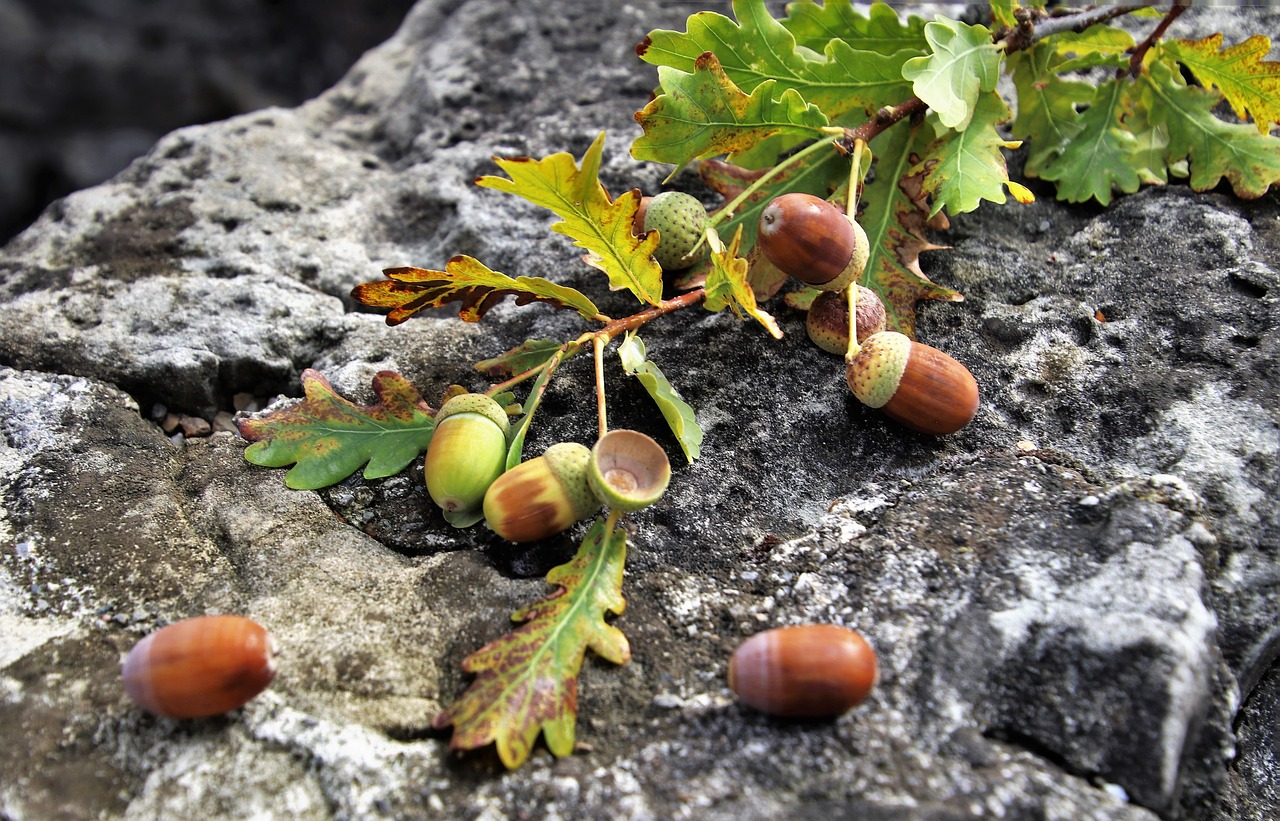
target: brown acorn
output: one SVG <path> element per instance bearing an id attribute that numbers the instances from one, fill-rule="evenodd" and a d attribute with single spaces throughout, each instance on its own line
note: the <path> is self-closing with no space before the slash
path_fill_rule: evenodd
<path id="1" fill-rule="evenodd" d="M 834 354 L 845 355 L 848 349 L 849 329 L 848 301 L 844 293 L 824 291 L 815 298 L 811 305 L 806 318 L 806 330 L 811 341 L 821 349 Z M 886 313 L 883 303 L 873 290 L 858 285 L 856 328 L 859 342 L 884 329 L 886 324 Z"/>
<path id="2" fill-rule="evenodd" d="M 972 374 L 958 361 L 938 349 L 912 340 L 899 332 L 883 331 L 868 338 L 847 365 L 846 378 L 851 391 L 863 404 L 880 410 L 899 423 L 918 432 L 940 435 L 952 433 L 964 427 L 975 416 L 979 401 L 978 386 Z"/>
<path id="3" fill-rule="evenodd" d="M 858 632 L 831 623 L 777 628 L 754 635 L 742 643 L 731 656 L 728 672 L 729 685 L 741 701 L 758 710 L 777 716 L 799 718 L 834 718 L 865 700 L 878 680 L 878 666 L 875 652 Z"/>
<path id="4" fill-rule="evenodd" d="M 233 615 L 217 615 L 191 618 L 171 624 L 145 637 L 128 654 L 122 668 L 123 685 L 128 696 L 143 709 L 158 715 L 177 718 L 195 718 L 217 715 L 240 707 L 263 691 L 274 678 L 276 649 L 274 642 L 265 628 L 250 619 Z"/>
<path id="5" fill-rule="evenodd" d="M 549 538 L 599 510 L 601 503 L 592 492 L 588 478 L 591 450 L 578 443 L 565 442 L 552 445 L 541 456 L 526 461 L 499 476 L 489 487 L 483 498 L 483 511 L 486 524 L 501 537 L 516 542 L 529 542 Z"/>
<path id="6" fill-rule="evenodd" d="M 775 197 L 762 211 L 758 227 L 758 243 L 763 253 L 776 267 L 801 282 L 824 291 L 841 291 L 861 275 L 869 258 L 869 241 L 862 228 L 835 205 L 814 195 L 794 192 Z"/>

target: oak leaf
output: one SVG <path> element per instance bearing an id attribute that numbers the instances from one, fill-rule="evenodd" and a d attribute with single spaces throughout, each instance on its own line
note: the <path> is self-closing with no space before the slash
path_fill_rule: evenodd
<path id="1" fill-rule="evenodd" d="M 528 758 L 540 732 L 553 755 L 561 758 L 574 750 L 578 675 L 587 649 L 618 665 L 630 661 L 630 645 L 622 632 L 605 621 L 606 614 L 621 614 L 626 607 L 621 590 L 626 551 L 626 531 L 609 527 L 605 520 L 596 520 L 572 561 L 552 569 L 545 580 L 558 588 L 547 597 L 514 613 L 511 618 L 523 625 L 467 656 L 461 667 L 477 676 L 465 693 L 434 720 L 435 729 L 453 728 L 450 749 L 469 750 L 495 743 L 499 757 L 508 770 L 520 767 Z"/>
<path id="2" fill-rule="evenodd" d="M 435 425 L 434 412 L 405 378 L 391 371 L 381 371 L 374 376 L 372 386 L 379 403 L 360 407 L 336 394 L 328 380 L 316 370 L 306 369 L 301 376 L 305 397 L 302 401 L 255 418 L 241 419 L 238 424 L 241 435 L 252 443 L 245 451 L 245 459 L 254 464 L 270 467 L 294 466 L 285 475 L 286 486 L 296 489 L 318 489 L 342 481 L 363 466 L 365 479 L 383 478 L 398 473 L 428 447 Z"/>

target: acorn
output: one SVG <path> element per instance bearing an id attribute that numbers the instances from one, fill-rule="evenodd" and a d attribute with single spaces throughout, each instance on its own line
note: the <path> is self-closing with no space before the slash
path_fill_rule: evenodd
<path id="1" fill-rule="evenodd" d="M 592 448 L 588 474 L 588 481 L 595 496 L 611 509 L 628 512 L 640 510 L 656 502 L 664 493 L 670 480 L 671 472 L 669 460 L 661 446 L 651 437 L 633 430 L 619 429 L 606 432 Z"/>
<path id="2" fill-rule="evenodd" d="M 843 356 L 848 351 L 849 328 L 848 300 L 842 292 L 823 291 L 812 302 L 806 318 L 806 330 L 811 341 L 824 351 Z M 858 285 L 856 326 L 858 339 L 861 343 L 871 335 L 886 328 L 886 313 L 882 301 L 871 289 Z"/>
<path id="3" fill-rule="evenodd" d="M 468 527 L 483 518 L 482 504 L 486 490 L 505 470 L 510 426 L 506 412 L 490 397 L 480 394 L 467 393 L 449 399 L 436 415 L 436 426 L 429 443 L 424 466 L 424 476 L 429 495 L 442 510 L 446 520 L 457 527 Z"/>
<path id="4" fill-rule="evenodd" d="M 979 399 L 977 382 L 967 368 L 944 352 L 894 331 L 884 331 L 869 336 L 847 365 L 846 378 L 851 391 L 865 405 L 878 409 L 899 423 L 918 432 L 940 435 L 952 433 L 964 427 L 976 415 Z"/>
<path id="5" fill-rule="evenodd" d="M 549 446 L 541 456 L 524 462 L 503 474 L 491 484 L 483 498 L 483 515 L 488 527 L 503 538 L 517 542 L 530 542 L 547 538 L 594 514 L 600 507 L 600 501 L 593 495 L 588 479 L 591 451 L 585 445 L 567 442 Z"/>
<path id="6" fill-rule="evenodd" d="M 216 615 L 191 618 L 171 624 L 143 638 L 127 655 L 122 668 L 123 686 L 128 696 L 141 708 L 156 715 L 178 718 L 196 718 L 217 715 L 240 707 L 266 689 L 275 676 L 277 648 L 267 629 L 250 619 L 234 615 Z"/>
<path id="7" fill-rule="evenodd" d="M 835 718 L 865 700 L 878 680 L 878 666 L 875 652 L 858 632 L 831 623 L 776 628 L 751 636 L 736 649 L 729 662 L 728 674 L 729 686 L 742 702 L 758 710 L 775 716 L 795 718 Z"/>
<path id="8" fill-rule="evenodd" d="M 758 228 L 758 243 L 765 256 L 780 270 L 811 287 L 826 291 L 841 291 L 861 275 L 869 258 L 869 241 L 861 226 L 832 203 L 810 194 L 794 192 L 775 197 L 761 212 Z"/>
<path id="9" fill-rule="evenodd" d="M 705 231 L 708 216 L 703 205 L 694 197 L 683 192 L 667 191 L 654 196 L 644 207 L 644 227 L 646 231 L 658 230 L 659 242 L 653 253 L 654 258 L 664 270 L 678 270 L 689 267 L 704 258 L 709 250 L 707 244 L 698 245 Z"/>
<path id="10" fill-rule="evenodd" d="M 638 200 L 637 209 L 633 217 L 632 226 L 632 233 L 636 236 L 642 236 L 645 232 L 645 218 L 648 208 L 654 197 L 652 196 L 643 196 Z"/>

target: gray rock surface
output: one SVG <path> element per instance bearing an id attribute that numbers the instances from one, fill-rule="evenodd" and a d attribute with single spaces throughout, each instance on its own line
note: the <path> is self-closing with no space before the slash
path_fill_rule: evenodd
<path id="1" fill-rule="evenodd" d="M 672 488 L 660 504 L 633 517 L 622 617 L 634 659 L 621 668 L 590 658 L 582 673 L 576 753 L 558 761 L 540 748 L 522 769 L 507 774 L 491 750 L 455 755 L 430 720 L 467 686 L 460 659 L 509 628 L 509 613 L 547 591 L 541 575 L 570 556 L 583 529 L 532 547 L 510 546 L 481 530 L 453 531 L 430 506 L 416 472 L 309 492 L 286 490 L 282 472 L 248 465 L 238 436 L 171 437 L 156 423 L 170 413 L 216 419 L 254 396 L 298 395 L 301 370 L 319 368 L 345 396 L 366 403 L 377 370 L 400 371 L 432 401 L 450 384 L 485 385 L 469 365 L 534 336 L 566 338 L 585 330 L 576 316 L 503 304 L 474 326 L 443 312 L 388 329 L 378 315 L 354 311 L 348 291 L 392 264 L 440 265 L 454 253 L 471 253 L 499 271 L 556 278 L 590 291 L 609 315 L 627 312 L 627 298 L 606 292 L 539 210 L 470 184 L 499 155 L 581 153 L 602 129 L 610 134 L 603 175 L 609 188 L 657 190 L 668 169 L 631 162 L 625 150 L 654 77 L 630 49 L 651 27 L 683 27 L 686 4 L 423 0 L 395 36 L 317 100 L 171 133 L 115 180 L 64 199 L 0 252 L 0 747 L 0 814 L 6 818 L 298 817 L 593 818 L 1269 818 L 1280 812 L 1274 763 L 1278 588 L 1280 198 L 1247 202 L 1173 186 L 1118 199 L 1109 209 L 1061 206 L 1044 186 L 1031 206 L 987 207 L 958 219 L 925 270 L 968 299 L 922 309 L 919 336 L 971 366 L 984 392 L 975 423 L 943 440 L 908 434 L 848 397 L 839 360 L 808 345 L 800 316 L 777 304 L 784 341 L 729 316 L 687 311 L 646 328 L 649 352 L 695 408 L 706 433 L 703 458 L 686 465 L 643 391 L 614 366 L 607 373 L 611 423 L 653 432 L 676 458 Z M 122 695 L 117 664 L 132 643 L 159 624 L 203 612 L 242 612 L 268 625 L 284 649 L 277 682 L 240 712 L 184 722 L 145 716 Z M 817 621 L 855 625 L 879 652 L 882 680 L 867 703 L 834 722 L 781 722 L 737 706 L 723 681 L 728 655 L 743 638 L 770 626 Z M 527 449 L 593 436 L 591 363 L 572 359 L 553 383 Z M 1218 20 L 1187 15 L 1175 35 L 1210 33 Z M 1244 18 L 1245 31 L 1276 31 L 1275 15 Z"/>
<path id="2" fill-rule="evenodd" d="M 218 120 L 270 105 L 291 105 L 316 95 L 337 81 L 360 54 L 390 36 L 411 5 L 410 0 L 375 0 L 366 3 L 229 0 L 212 5 L 198 0 L 173 0 L 161 6 L 141 0 L 48 3 L 37 0 L 0 0 L 0 157 L 0 243 L 5 242 L 34 220 L 52 199 L 109 179 L 175 127 Z"/>

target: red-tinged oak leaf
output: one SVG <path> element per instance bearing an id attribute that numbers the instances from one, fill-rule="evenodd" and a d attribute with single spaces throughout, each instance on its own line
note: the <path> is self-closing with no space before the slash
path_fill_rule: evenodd
<path id="1" fill-rule="evenodd" d="M 388 280 L 359 284 L 352 290 L 352 298 L 369 307 L 391 309 L 386 318 L 387 325 L 397 325 L 424 309 L 441 307 L 451 302 L 461 302 L 459 317 L 468 322 L 478 322 L 487 311 L 507 296 L 514 296 L 517 304 L 522 305 L 535 301 L 576 311 L 586 319 L 597 319 L 601 315 L 591 300 L 577 290 L 537 277 L 512 277 L 493 271 L 474 258 L 459 254 L 448 261 L 444 271 L 407 267 L 388 268 L 384 272 Z"/>
<path id="2" fill-rule="evenodd" d="M 516 769 L 527 760 L 539 734 L 543 733 L 549 751 L 561 758 L 573 750 L 577 709 L 577 679 L 587 648 L 614 664 L 626 664 L 630 658 L 629 643 L 621 631 L 604 621 L 606 614 L 621 614 L 626 607 L 621 591 L 626 549 L 626 533 L 599 519 L 591 528 L 572 561 L 551 570 L 545 580 L 559 589 L 545 598 L 514 613 L 511 619 L 523 625 L 466 657 L 462 669 L 477 676 L 467 691 L 433 721 L 437 730 L 453 725 L 450 749 L 469 750 L 496 743 L 498 755 L 508 769 Z"/>
<path id="3" fill-rule="evenodd" d="M 364 478 L 383 478 L 399 472 L 426 449 L 435 427 L 434 413 L 414 387 L 400 375 L 384 370 L 373 377 L 372 386 L 379 403 L 371 406 L 358 406 L 336 394 L 328 380 L 315 370 L 306 369 L 301 376 L 305 397 L 302 401 L 255 418 L 239 420 L 240 435 L 253 443 L 245 451 L 245 459 L 254 464 L 269 467 L 293 466 L 285 476 L 286 486 L 296 489 L 317 489 L 340 482 L 365 465 Z"/>
<path id="4" fill-rule="evenodd" d="M 930 281 L 919 266 L 919 253 L 943 248 L 927 240 L 927 231 L 941 231 L 950 226 L 945 214 L 940 212 L 930 217 L 927 196 L 923 190 L 923 174 L 907 175 L 928 144 L 927 128 L 919 127 L 912 130 L 892 129 L 873 141 L 877 153 L 875 178 L 865 185 L 860 201 L 866 206 L 858 219 L 868 236 L 871 252 L 860 283 L 875 291 L 885 305 L 888 328 L 915 338 L 915 305 L 922 300 L 962 301 L 963 297 L 957 292 Z"/>

